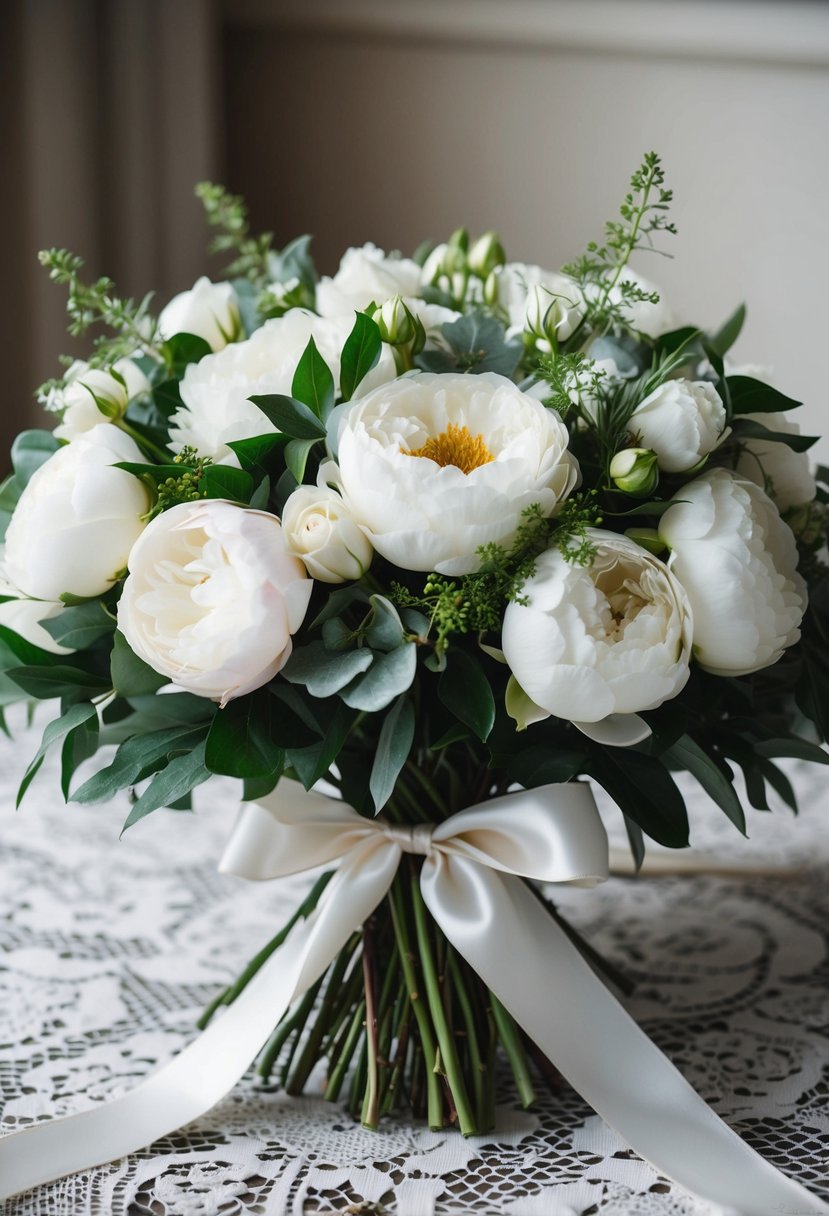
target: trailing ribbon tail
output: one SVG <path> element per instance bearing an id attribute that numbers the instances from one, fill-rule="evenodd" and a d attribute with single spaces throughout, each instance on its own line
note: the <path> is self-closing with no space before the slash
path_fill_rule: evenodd
<path id="1" fill-rule="evenodd" d="M 85 1111 L 0 1138 L 0 1199 L 133 1152 L 204 1114 L 237 1082 L 292 1002 L 320 976 L 350 936 L 382 901 L 395 876 L 403 851 L 423 854 L 421 885 L 425 902 L 445 935 L 568 1080 L 605 1119 L 655 1168 L 698 1196 L 747 1216 L 829 1214 L 829 1207 L 762 1159 L 719 1119 L 611 995 L 557 924 L 545 912 L 521 879 L 593 885 L 607 877 L 607 839 L 587 784 L 571 783 L 520 792 L 461 811 L 429 832 L 363 819 L 351 808 L 283 782 L 275 796 L 244 808 L 220 868 L 254 879 L 268 879 L 342 859 L 313 914 L 296 928 L 223 1015 L 169 1063 L 129 1093 Z"/>

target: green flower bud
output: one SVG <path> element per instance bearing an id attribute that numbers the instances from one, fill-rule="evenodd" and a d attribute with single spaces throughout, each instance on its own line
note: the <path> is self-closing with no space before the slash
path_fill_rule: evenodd
<path id="1" fill-rule="evenodd" d="M 656 453 L 649 449 L 639 448 L 625 448 L 615 454 L 610 465 L 610 475 L 616 486 L 624 492 L 639 497 L 645 497 L 653 493 L 658 483 L 659 475 Z"/>
<path id="2" fill-rule="evenodd" d="M 448 240 L 447 244 L 450 249 L 456 249 L 462 251 L 465 256 L 469 249 L 469 232 L 464 226 L 454 231 Z"/>
<path id="3" fill-rule="evenodd" d="M 499 302 L 499 283 L 497 271 L 493 270 L 487 277 L 484 283 L 483 292 L 484 301 L 488 306 L 493 307 Z"/>
<path id="4" fill-rule="evenodd" d="M 625 535 L 631 540 L 657 557 L 666 550 L 667 546 L 658 533 L 656 529 L 643 527 L 634 527 L 625 530 Z"/>
<path id="5" fill-rule="evenodd" d="M 382 340 L 393 346 L 401 346 L 411 344 L 418 334 L 418 322 L 401 297 L 397 294 L 374 311 L 372 318 L 379 328 Z"/>
<path id="6" fill-rule="evenodd" d="M 498 235 L 491 231 L 484 234 L 476 240 L 469 250 L 468 257 L 469 268 L 473 274 L 485 280 L 497 266 L 503 265 L 507 259 Z"/>

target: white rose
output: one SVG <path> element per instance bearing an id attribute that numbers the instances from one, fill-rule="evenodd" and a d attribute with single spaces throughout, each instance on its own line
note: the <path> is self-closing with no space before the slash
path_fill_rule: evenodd
<path id="1" fill-rule="evenodd" d="M 111 369 L 91 368 L 84 361 L 76 361 L 68 370 L 64 387 L 51 399 L 50 408 L 63 410 L 62 422 L 54 430 L 56 438 L 70 441 L 105 421 L 122 418 L 129 403 L 134 398 L 151 390 L 150 381 L 131 359 L 123 358 L 114 363 Z"/>
<path id="2" fill-rule="evenodd" d="M 341 496 L 327 487 L 300 486 L 287 498 L 282 515 L 282 527 L 289 550 L 301 559 L 312 577 L 327 583 L 339 583 L 360 578 L 370 566 L 373 554 L 372 546 L 351 516 Z"/>
<path id="3" fill-rule="evenodd" d="M 338 392 L 340 353 L 354 325 L 354 316 L 325 320 L 305 310 L 295 309 L 281 317 L 268 321 L 248 339 L 234 344 L 187 367 L 179 389 L 184 404 L 170 418 L 170 440 L 175 450 L 187 445 L 195 447 L 200 454 L 218 460 L 233 458 L 227 443 L 274 432 L 275 428 L 263 412 L 248 399 L 252 395 L 290 394 L 294 373 L 311 337 L 333 373 Z M 384 346 L 378 363 L 360 384 L 360 393 L 395 377 L 396 371 L 392 350 Z"/>
<path id="4" fill-rule="evenodd" d="M 479 568 L 478 547 L 489 542 L 510 543 L 520 523 L 522 510 L 536 503 L 548 517 L 578 481 L 578 466 L 567 450 L 568 432 L 559 417 L 500 375 L 428 374 L 412 373 L 377 389 L 343 411 L 338 428 L 338 468 L 321 469 L 321 479 L 337 482 L 353 515 L 379 553 L 403 569 L 460 575 Z"/>
<path id="5" fill-rule="evenodd" d="M 587 533 L 597 550 L 590 567 L 569 562 L 555 546 L 536 558 L 535 572 L 522 589 L 529 603 L 512 602 L 507 605 L 502 634 L 503 655 L 522 689 L 539 706 L 558 717 L 575 722 L 595 723 L 613 714 L 630 714 L 653 708 L 678 694 L 687 682 L 691 652 L 691 610 L 682 587 L 663 562 L 620 534 L 591 528 Z"/>
<path id="6" fill-rule="evenodd" d="M 65 608 L 63 603 L 27 598 L 9 579 L 0 555 L 0 595 L 5 602 L 0 603 L 0 624 L 12 630 L 29 642 L 55 654 L 69 654 L 72 650 L 56 642 L 43 626 L 43 622 L 59 615 Z"/>
<path id="7" fill-rule="evenodd" d="M 404 297 L 415 296 L 420 292 L 421 267 L 411 259 L 388 255 L 369 242 L 360 248 L 349 248 L 343 256 L 337 273 L 332 277 L 322 277 L 317 285 L 316 296 L 316 309 L 322 317 L 336 317 L 349 316 L 353 320 L 353 314 L 364 310 L 372 303 L 379 305 L 395 295 Z"/>
<path id="8" fill-rule="evenodd" d="M 720 443 L 727 433 L 725 407 L 716 389 L 708 381 L 668 380 L 658 387 L 637 406 L 628 423 L 628 430 L 639 437 L 641 445 L 655 452 L 660 470 L 672 473 L 684 472 L 694 467 Z"/>
<path id="9" fill-rule="evenodd" d="M 108 591 L 126 565 L 130 549 L 145 526 L 141 517 L 150 507 L 146 488 L 134 475 L 111 466 L 120 461 L 143 462 L 143 457 L 135 442 L 112 424 L 101 423 L 58 450 L 32 475 L 17 504 L 6 535 L 6 567 L 9 579 L 27 595 L 57 602 L 64 593 L 90 598 Z"/>
<path id="10" fill-rule="evenodd" d="M 196 282 L 192 288 L 173 297 L 162 311 L 158 319 L 158 334 L 166 340 L 180 333 L 187 333 L 203 338 L 214 351 L 218 351 L 239 337 L 241 330 L 241 321 L 237 296 L 230 282 L 213 283 L 203 275 Z"/>
<path id="11" fill-rule="evenodd" d="M 798 555 L 794 536 L 767 495 L 755 485 L 722 468 L 712 470 L 684 486 L 675 497 L 677 501 L 662 516 L 658 532 L 672 550 L 669 567 L 685 588 L 694 613 L 694 652 L 701 665 L 717 675 L 743 675 L 773 664 L 800 636 L 799 626 L 806 606 L 806 585 L 797 570 Z"/>
<path id="12" fill-rule="evenodd" d="M 184 690 L 225 703 L 265 684 L 277 674 L 292 652 L 291 636 L 302 624 L 313 585 L 300 561 L 289 554 L 279 521 L 268 513 L 250 510 L 222 500 L 209 500 L 176 506 L 154 519 L 130 553 L 130 570 L 118 607 L 118 626 L 137 655 Z"/>

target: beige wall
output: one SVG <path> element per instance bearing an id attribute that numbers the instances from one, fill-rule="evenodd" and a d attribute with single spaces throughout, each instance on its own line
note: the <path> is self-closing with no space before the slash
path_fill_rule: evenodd
<path id="1" fill-rule="evenodd" d="M 223 44 L 229 111 L 228 176 L 234 187 L 247 193 L 259 224 L 275 228 L 281 240 L 311 230 L 321 263 L 330 269 L 344 245 L 368 240 L 409 251 L 424 237 L 440 238 L 459 224 L 500 229 L 512 257 L 554 265 L 579 252 L 612 212 L 643 150 L 661 151 L 675 195 L 679 237 L 664 243 L 676 258 L 640 257 L 639 268 L 659 281 L 681 315 L 715 327 L 742 299 L 749 303 L 749 321 L 736 353 L 746 360 L 773 364 L 782 386 L 807 401 L 806 426 L 829 431 L 829 393 L 823 368 L 827 329 L 829 150 L 829 7 L 792 4 L 645 3 L 541 0 L 419 0 L 354 0 L 269 3 L 234 0 L 224 8 L 230 24 Z"/>

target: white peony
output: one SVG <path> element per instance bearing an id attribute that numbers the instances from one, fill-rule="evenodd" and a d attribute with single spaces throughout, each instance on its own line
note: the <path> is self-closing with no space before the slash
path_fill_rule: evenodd
<path id="1" fill-rule="evenodd" d="M 438 572 L 454 575 L 472 572 L 479 567 L 478 547 L 489 542 L 510 543 L 526 508 L 537 503 L 548 517 L 578 481 L 578 465 L 567 450 L 568 432 L 559 417 L 500 375 L 428 374 L 413 373 L 377 389 L 342 412 L 338 429 L 338 469 L 333 465 L 320 470 L 323 479 L 337 483 L 353 515 L 380 554 L 403 569 Z"/>
<path id="2" fill-rule="evenodd" d="M 291 636 L 302 624 L 313 585 L 300 561 L 289 554 L 279 522 L 274 516 L 217 499 L 175 506 L 151 522 L 130 554 L 130 570 L 118 607 L 118 626 L 137 655 L 184 690 L 225 703 L 265 684 L 283 667 L 292 650 Z"/>
<path id="3" fill-rule="evenodd" d="M 187 333 L 203 338 L 215 353 L 240 336 L 242 330 L 238 299 L 232 284 L 225 282 L 213 283 L 203 275 L 197 280 L 192 289 L 183 292 L 172 298 L 162 311 L 158 319 L 158 334 L 166 340 L 180 333 Z"/>
<path id="4" fill-rule="evenodd" d="M 397 294 L 405 298 L 419 295 L 422 269 L 414 260 L 387 254 L 372 244 L 368 243 L 362 247 L 348 249 L 342 257 L 338 271 L 333 277 L 322 277 L 317 285 L 316 296 L 317 311 L 324 317 L 353 317 L 354 312 L 364 311 L 371 303 L 379 305 Z"/>
<path id="5" fill-rule="evenodd" d="M 287 499 L 282 514 L 282 527 L 289 550 L 301 559 L 312 577 L 327 583 L 339 583 L 360 578 L 371 563 L 373 552 L 371 544 L 351 516 L 347 506 L 339 494 L 327 487 L 303 486 L 298 487 Z"/>
<path id="6" fill-rule="evenodd" d="M 103 422 L 120 419 L 126 411 L 130 400 L 151 390 L 149 379 L 131 359 L 123 358 L 114 363 L 111 369 L 91 368 L 85 361 L 77 361 L 68 369 L 63 387 L 51 394 L 47 408 L 64 411 L 61 422 L 55 429 L 55 437 L 69 441 Z"/>
<path id="7" fill-rule="evenodd" d="M 112 424 L 101 423 L 56 451 L 31 477 L 17 504 L 6 534 L 6 571 L 13 584 L 26 595 L 57 602 L 64 593 L 90 598 L 107 592 L 125 567 L 130 550 L 145 526 L 141 517 L 149 508 L 148 492 L 138 477 L 112 466 L 119 461 L 143 462 L 143 457 L 135 442 Z"/>
<path id="8" fill-rule="evenodd" d="M 716 468 L 684 486 L 660 521 L 659 534 L 672 550 L 668 565 L 687 591 L 694 615 L 694 653 L 702 666 L 718 675 L 745 675 L 775 663 L 785 649 L 800 638 L 799 626 L 806 606 L 806 585 L 797 570 L 798 555 L 794 536 L 767 495 L 754 484 L 725 469 Z"/>
<path id="9" fill-rule="evenodd" d="M 339 390 L 339 356 L 354 324 L 353 316 L 334 319 L 321 318 L 305 310 L 295 309 L 281 317 L 268 321 L 249 338 L 188 366 L 180 386 L 183 405 L 175 411 L 170 420 L 170 443 L 176 451 L 185 445 L 194 446 L 200 454 L 217 460 L 233 458 L 227 443 L 271 432 L 275 429 L 263 412 L 248 399 L 252 395 L 290 394 L 294 373 L 311 337 L 332 371 Z M 379 362 L 358 388 L 363 392 L 394 377 L 396 370 L 392 351 L 384 345 Z"/>
<path id="10" fill-rule="evenodd" d="M 655 452 L 660 470 L 671 473 L 681 473 L 693 468 L 719 444 L 727 433 L 725 406 L 716 389 L 709 382 L 674 379 L 661 384 L 637 406 L 628 423 L 628 430 L 638 437 L 640 445 Z"/>
<path id="11" fill-rule="evenodd" d="M 505 659 L 522 689 L 538 706 L 555 716 L 579 723 L 596 723 L 613 714 L 631 714 L 656 707 L 679 693 L 688 679 L 691 653 L 691 611 L 684 590 L 665 564 L 623 535 L 591 528 L 587 533 L 597 550 L 589 567 L 569 562 L 555 546 L 536 559 L 535 572 L 522 589 L 528 603 L 509 602 L 501 635 Z"/>

